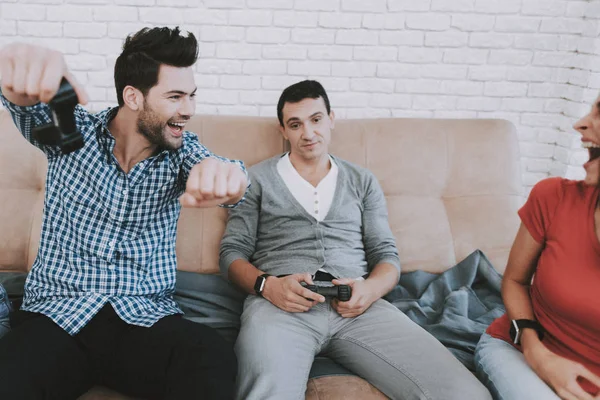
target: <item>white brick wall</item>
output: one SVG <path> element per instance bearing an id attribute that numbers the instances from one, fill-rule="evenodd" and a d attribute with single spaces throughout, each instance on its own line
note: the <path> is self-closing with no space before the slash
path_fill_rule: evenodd
<path id="1" fill-rule="evenodd" d="M 0 0 L 0 46 L 18 40 L 44 44 L 64 52 L 71 68 L 88 89 L 92 100 L 90 107 L 94 111 L 116 103 L 113 85 L 112 70 L 125 36 L 144 26 L 177 25 L 196 34 L 200 42 L 200 59 L 195 67 L 198 87 L 198 112 L 203 113 L 274 116 L 277 98 L 284 87 L 304 78 L 319 79 L 330 93 L 333 106 L 340 117 L 506 118 L 517 126 L 521 147 L 524 182 L 529 186 L 551 174 L 579 179 L 586 156 L 571 126 L 587 109 L 600 90 L 600 0 L 121 0 Z"/>

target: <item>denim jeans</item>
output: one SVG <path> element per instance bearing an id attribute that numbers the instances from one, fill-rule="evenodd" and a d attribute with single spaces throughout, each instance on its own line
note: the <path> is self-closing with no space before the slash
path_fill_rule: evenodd
<path id="1" fill-rule="evenodd" d="M 523 400 L 561 400 L 554 392 L 528 365 L 522 353 L 503 340 L 495 338 L 484 332 L 477 346 L 475 353 L 475 364 L 478 377 L 488 388 L 495 400 L 512 400 L 516 399 Z"/>
<path id="2" fill-rule="evenodd" d="M 0 337 L 4 336 L 10 329 L 9 320 L 9 313 L 11 310 L 11 304 L 9 300 L 8 296 L 4 288 L 0 283 Z"/>

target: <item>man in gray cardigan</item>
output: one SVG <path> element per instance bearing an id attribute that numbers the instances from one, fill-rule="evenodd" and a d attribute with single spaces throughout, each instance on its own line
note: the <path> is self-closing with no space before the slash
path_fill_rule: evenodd
<path id="1" fill-rule="evenodd" d="M 303 81 L 286 88 L 280 98 L 277 109 L 281 133 L 290 143 L 291 152 L 264 161 L 250 168 L 251 185 L 244 204 L 231 211 L 220 251 L 220 265 L 223 275 L 251 294 L 245 301 L 236 348 L 238 359 L 237 399 L 303 399 L 312 362 L 317 354 L 326 355 L 367 380 L 392 399 L 490 399 L 489 393 L 463 365 L 439 342 L 382 297 L 399 282 L 400 264 L 394 237 L 389 227 L 385 198 L 377 179 L 368 170 L 333 156 L 327 152 L 335 119 L 326 92 L 317 81 Z M 303 287 L 300 282 L 324 285 L 349 285 L 352 289 L 352 298 L 346 302 L 326 298 Z"/>

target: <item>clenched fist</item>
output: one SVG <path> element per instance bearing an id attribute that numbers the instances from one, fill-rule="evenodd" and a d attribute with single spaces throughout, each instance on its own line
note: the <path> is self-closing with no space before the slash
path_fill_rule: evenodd
<path id="1" fill-rule="evenodd" d="M 197 207 L 201 208 L 210 207 L 222 204 L 233 204 L 239 201 L 243 196 L 246 190 L 248 183 L 246 175 L 242 170 L 239 165 L 225 162 L 213 157 L 208 157 L 193 167 L 188 178 L 185 192 L 180 199 L 182 206 L 187 207 Z"/>

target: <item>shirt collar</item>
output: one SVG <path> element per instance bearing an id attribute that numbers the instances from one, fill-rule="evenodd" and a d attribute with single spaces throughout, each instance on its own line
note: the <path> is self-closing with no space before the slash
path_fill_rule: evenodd
<path id="1" fill-rule="evenodd" d="M 288 152 L 283 155 L 282 160 L 282 167 L 286 173 L 295 175 L 299 177 L 304 180 L 300 175 L 291 162 L 289 155 L 290 153 Z M 338 167 L 334 159 L 331 155 L 328 155 L 331 164 L 331 168 L 325 176 L 322 182 L 326 180 L 329 176 L 337 176 L 338 172 Z"/>
<path id="2" fill-rule="evenodd" d="M 95 115 L 96 119 L 95 130 L 98 134 L 98 140 L 101 146 L 105 153 L 107 163 L 110 163 L 114 148 L 115 142 L 115 138 L 110 132 L 108 125 L 111 120 L 117 115 L 119 108 L 117 107 L 111 107 L 113 108 L 108 108 L 100 112 Z"/>

